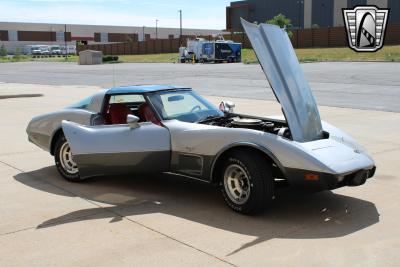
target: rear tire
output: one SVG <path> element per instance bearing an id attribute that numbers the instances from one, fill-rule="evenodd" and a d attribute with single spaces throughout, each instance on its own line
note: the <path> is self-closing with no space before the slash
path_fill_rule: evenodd
<path id="1" fill-rule="evenodd" d="M 221 178 L 219 187 L 226 204 L 232 209 L 237 212 L 245 214 L 254 214 L 262 212 L 272 201 L 274 196 L 274 181 L 272 177 L 271 164 L 261 156 L 256 154 L 251 154 L 244 151 L 236 151 L 228 156 L 222 166 Z"/>
<path id="2" fill-rule="evenodd" d="M 59 173 L 61 174 L 63 178 L 71 182 L 78 182 L 82 181 L 79 174 L 79 170 L 74 160 L 68 143 L 63 134 L 58 139 L 55 144 L 54 156 L 55 160 L 55 164 Z"/>

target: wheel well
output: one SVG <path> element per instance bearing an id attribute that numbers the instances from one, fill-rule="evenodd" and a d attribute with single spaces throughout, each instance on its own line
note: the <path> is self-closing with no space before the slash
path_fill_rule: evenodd
<path id="1" fill-rule="evenodd" d="M 250 146 L 242 145 L 241 146 L 237 146 L 230 148 L 225 151 L 220 155 L 219 155 L 214 164 L 213 167 L 211 175 L 212 183 L 216 184 L 218 183 L 221 176 L 219 174 L 221 173 L 223 164 L 226 159 L 230 155 L 234 152 L 240 151 L 244 153 L 256 154 L 263 158 L 267 163 L 272 165 L 272 170 L 275 177 L 283 177 L 282 171 L 276 161 L 269 155 L 264 151 L 258 148 Z"/>
<path id="2" fill-rule="evenodd" d="M 54 134 L 52 139 L 51 142 L 50 150 L 50 154 L 54 156 L 55 145 L 57 141 L 60 137 L 64 135 L 62 130 L 61 128 L 57 130 L 55 134 Z"/>

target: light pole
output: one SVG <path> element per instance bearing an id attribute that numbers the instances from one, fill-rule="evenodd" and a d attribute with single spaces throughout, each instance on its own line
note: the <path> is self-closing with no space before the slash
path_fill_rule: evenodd
<path id="1" fill-rule="evenodd" d="M 160 20 L 156 19 L 156 41 L 158 38 L 158 21 Z"/>
<path id="2" fill-rule="evenodd" d="M 179 11 L 180 15 L 180 45 L 182 45 L 182 10 Z"/>
<path id="3" fill-rule="evenodd" d="M 67 26 L 65 23 L 64 28 L 64 37 L 65 53 L 65 59 L 67 62 L 68 57 L 68 53 L 67 40 Z"/>
<path id="4" fill-rule="evenodd" d="M 297 38 L 296 44 L 297 42 L 297 48 L 299 48 L 299 34 L 302 27 L 301 26 L 301 17 L 302 9 L 301 11 L 302 4 L 305 2 L 301 0 L 300 0 L 297 2 L 299 7 L 298 8 L 299 11 L 298 16 L 298 23 L 297 36 L 296 40 Z"/>

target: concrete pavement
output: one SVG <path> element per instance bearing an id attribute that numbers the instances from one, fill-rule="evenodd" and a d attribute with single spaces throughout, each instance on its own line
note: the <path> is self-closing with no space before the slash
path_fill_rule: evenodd
<path id="1" fill-rule="evenodd" d="M 9 98 L 0 100 L 0 112 L 2 118 L 0 136 L 0 185 L 2 189 L 0 196 L 0 266 L 53 265 L 70 266 L 109 265 L 134 266 L 338 266 L 399 266 L 400 230 L 397 223 L 400 218 L 400 176 L 397 169 L 400 152 L 400 113 L 328 107 L 320 107 L 323 119 L 348 132 L 363 144 L 375 159 L 378 167 L 376 176 L 360 187 L 348 187 L 328 192 L 306 195 L 287 190 L 280 191 L 273 207 L 259 216 L 249 217 L 236 214 L 226 207 L 217 191 L 209 185 L 169 175 L 95 178 L 79 184 L 65 182 L 56 171 L 51 156 L 28 142 L 25 131 L 28 121 L 35 115 L 58 109 L 82 98 L 97 90 L 97 86 L 57 86 L 2 83 L 0 87 L 1 94 L 43 94 L 42 97 Z M 225 98 L 236 101 L 237 112 L 261 115 L 280 114 L 279 104 L 272 101 Z M 221 97 L 208 96 L 213 103 L 218 103 Z"/>

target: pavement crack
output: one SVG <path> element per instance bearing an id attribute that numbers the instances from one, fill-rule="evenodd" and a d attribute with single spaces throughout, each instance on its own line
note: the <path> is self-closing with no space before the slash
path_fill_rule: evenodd
<path id="1" fill-rule="evenodd" d="M 8 232 L 2 233 L 0 235 L 1 236 L 9 235 L 12 234 L 25 231 L 35 229 L 35 227 L 26 227 L 28 228 L 24 228 Z"/>

